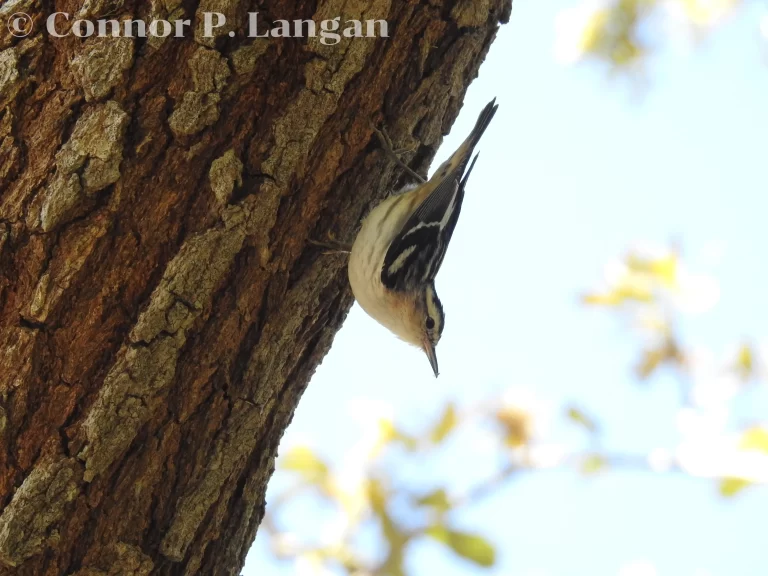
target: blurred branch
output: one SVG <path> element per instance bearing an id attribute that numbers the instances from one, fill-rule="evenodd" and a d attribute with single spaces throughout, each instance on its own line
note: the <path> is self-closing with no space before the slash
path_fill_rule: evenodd
<path id="1" fill-rule="evenodd" d="M 687 40 L 693 43 L 700 40 L 722 24 L 743 4 L 743 0 L 722 0 L 715 2 L 707 0 L 583 0 L 578 6 L 561 11 L 557 18 L 555 53 L 557 59 L 565 63 L 591 61 L 606 64 L 614 72 L 640 72 L 646 59 L 653 50 L 667 40 Z M 764 24 L 760 22 L 755 26 L 760 29 Z"/>
<path id="2" fill-rule="evenodd" d="M 627 317 L 646 342 L 635 372 L 641 381 L 651 380 L 663 367 L 672 368 L 683 392 L 678 413 L 682 440 L 673 451 L 658 449 L 645 454 L 603 450 L 601 440 L 606 431 L 593 415 L 572 403 L 562 408 L 563 417 L 586 433 L 587 447 L 576 449 L 543 441 L 539 422 L 545 418 L 540 403 L 525 391 L 507 391 L 504 395 L 461 408 L 450 401 L 418 434 L 407 433 L 390 418 L 367 418 L 368 428 L 351 452 L 356 456 L 337 471 L 306 446 L 294 447 L 281 458 L 281 468 L 297 477 L 297 482 L 272 500 L 262 526 L 276 557 L 300 559 L 321 570 L 333 565 L 351 576 L 405 576 L 405 557 L 412 544 L 428 539 L 482 568 L 495 563 L 495 549 L 482 535 L 464 532 L 453 524 L 460 513 L 499 493 L 504 486 L 524 473 L 571 470 L 587 477 L 625 470 L 716 479 L 721 496 L 732 497 L 749 486 L 768 484 L 768 426 L 743 426 L 738 434 L 726 433 L 727 401 L 749 384 L 764 379 L 765 369 L 751 344 L 740 344 L 735 355 L 720 366 L 687 350 L 672 327 L 680 324 L 681 312 L 695 303 L 698 310 L 710 310 L 720 294 L 713 280 L 690 273 L 681 262 L 677 248 L 646 253 L 634 251 L 607 267 L 604 286 L 584 296 L 583 303 Z M 407 460 L 422 461 L 448 445 L 451 437 L 478 428 L 491 432 L 495 451 L 505 459 L 497 470 L 461 493 L 453 495 L 447 479 L 425 493 L 412 490 L 410 482 L 396 483 L 398 468 L 388 458 L 393 451 Z M 277 527 L 275 517 L 285 511 L 298 497 L 313 492 L 336 509 L 331 524 L 318 530 L 316 542 L 303 541 Z M 381 542 L 385 553 L 368 558 L 360 549 L 360 536 L 373 530 Z"/>

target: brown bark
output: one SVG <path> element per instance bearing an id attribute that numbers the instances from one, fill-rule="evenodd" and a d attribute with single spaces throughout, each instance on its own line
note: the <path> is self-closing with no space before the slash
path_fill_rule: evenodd
<path id="1" fill-rule="evenodd" d="M 252 2 L 243 0 L 59 1 L 8 0 L 0 9 L 0 298 L 0 573 L 35 575 L 237 574 L 264 513 L 266 484 L 272 472 L 278 443 L 314 370 L 327 351 L 352 302 L 343 258 L 322 255 L 306 241 L 329 233 L 351 239 L 362 214 L 397 183 L 397 172 L 374 138 L 371 123 L 384 122 L 397 146 L 415 146 L 410 165 L 425 168 L 457 114 L 467 85 L 474 78 L 500 23 L 509 19 L 511 0 L 283 0 Z M 206 40 L 194 25 L 184 39 L 51 38 L 44 28 L 49 12 L 78 13 L 89 18 L 194 18 L 195 10 L 224 12 L 235 25 Z M 298 38 L 259 40 L 244 38 L 246 11 L 259 9 L 262 19 L 387 18 L 391 37 L 346 39 L 334 47 Z M 34 32 L 26 38 L 15 38 L 4 29 L 8 12 L 26 12 L 34 17 Z"/>

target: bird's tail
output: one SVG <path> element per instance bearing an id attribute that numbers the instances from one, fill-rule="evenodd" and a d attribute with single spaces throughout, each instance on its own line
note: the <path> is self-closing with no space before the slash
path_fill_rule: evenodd
<path id="1" fill-rule="evenodd" d="M 467 139 L 469 154 L 471 154 L 471 151 L 477 144 L 493 118 L 498 108 L 498 104 L 495 104 L 495 97 L 484 108 L 481 112 L 472 131 Z"/>
<path id="2" fill-rule="evenodd" d="M 476 161 L 479 156 L 479 153 L 474 156 L 474 157 L 471 163 L 465 173 L 460 183 L 460 188 L 463 190 L 467 182 Z"/>
<path id="3" fill-rule="evenodd" d="M 432 177 L 430 181 L 435 188 L 439 187 L 443 182 L 451 183 L 461 179 L 462 184 L 466 183 L 469 172 L 464 173 L 471 158 L 473 150 L 490 123 L 498 107 L 494 99 L 486 105 L 480 114 L 473 129 L 459 147 L 438 169 Z"/>
<path id="4" fill-rule="evenodd" d="M 458 168 L 455 173 L 457 177 L 463 175 L 461 183 L 465 185 L 472 167 L 472 165 L 465 173 L 465 170 L 475 147 L 490 123 L 498 108 L 494 97 L 484 108 L 479 115 L 474 128 L 449 162 L 453 162 L 454 158 L 458 161 L 453 165 Z M 476 155 L 471 165 L 478 159 Z"/>

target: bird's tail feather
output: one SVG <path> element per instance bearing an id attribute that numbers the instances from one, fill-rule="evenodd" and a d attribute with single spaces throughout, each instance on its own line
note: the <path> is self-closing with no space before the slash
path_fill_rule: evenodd
<path id="1" fill-rule="evenodd" d="M 484 108 L 480 113 L 476 122 L 475 126 L 456 154 L 459 159 L 456 165 L 456 175 L 463 174 L 462 184 L 465 184 L 469 175 L 469 171 L 465 172 L 465 169 L 477 144 L 490 123 L 498 107 L 493 98 Z M 476 155 L 473 164 L 477 157 Z"/>
<path id="2" fill-rule="evenodd" d="M 479 152 L 473 158 L 471 163 L 468 168 L 464 174 L 462 179 L 460 183 L 460 188 L 463 189 L 467 182 L 476 161 L 479 156 Z"/>
<path id="3" fill-rule="evenodd" d="M 498 104 L 495 104 L 495 97 L 484 108 L 479 115 L 474 128 L 473 129 L 468 138 L 470 150 L 474 148 L 477 144 L 493 118 L 498 108 Z"/>

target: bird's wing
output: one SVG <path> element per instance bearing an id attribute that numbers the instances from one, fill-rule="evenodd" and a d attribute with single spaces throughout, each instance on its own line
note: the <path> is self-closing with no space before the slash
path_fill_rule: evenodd
<path id="1" fill-rule="evenodd" d="M 434 280 L 439 270 L 459 216 L 467 180 L 477 159 L 477 154 L 467 170 L 467 165 L 475 147 L 496 112 L 495 98 L 481 112 L 471 133 L 448 160 L 441 165 L 437 172 L 424 186 L 436 185 L 434 189 L 412 214 L 388 248 L 381 273 L 381 279 L 384 286 L 392 290 L 407 291 Z"/>
<path id="2" fill-rule="evenodd" d="M 442 180 L 436 188 L 421 204 L 406 222 L 400 232 L 392 242 L 385 256 L 381 274 L 382 283 L 389 289 L 406 291 L 434 280 L 441 265 L 460 213 L 466 181 L 474 162 L 463 179 L 459 180 L 463 166 L 457 166 L 455 170 Z"/>

